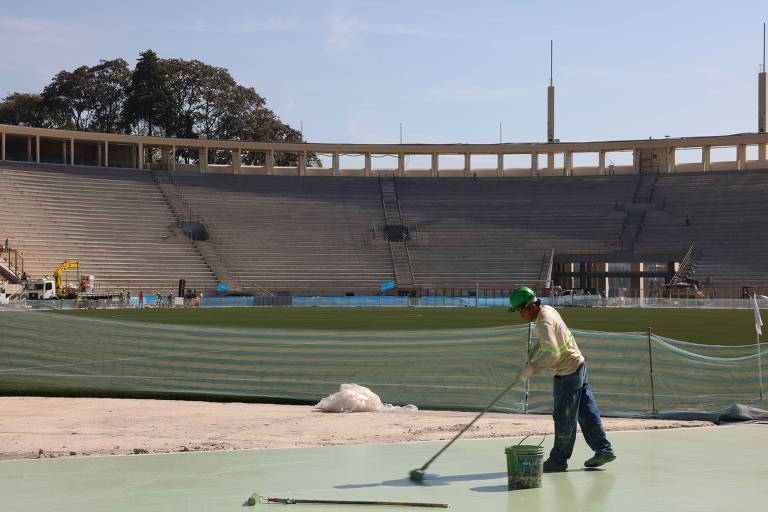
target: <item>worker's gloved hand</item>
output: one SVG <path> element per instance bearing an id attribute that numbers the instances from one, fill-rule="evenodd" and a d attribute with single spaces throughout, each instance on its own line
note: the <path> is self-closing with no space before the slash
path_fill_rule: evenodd
<path id="1" fill-rule="evenodd" d="M 527 379 L 535 373 L 535 369 L 531 364 L 527 364 L 522 367 L 522 368 L 520 372 L 520 375 L 523 380 Z"/>

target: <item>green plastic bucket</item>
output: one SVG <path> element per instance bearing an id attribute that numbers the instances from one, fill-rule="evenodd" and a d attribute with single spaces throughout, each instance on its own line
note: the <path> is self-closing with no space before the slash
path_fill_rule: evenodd
<path id="1" fill-rule="evenodd" d="M 508 485 L 508 489 L 525 489 L 541 487 L 542 466 L 544 453 L 544 449 L 542 446 L 530 445 L 517 445 L 504 448 L 507 461 Z"/>

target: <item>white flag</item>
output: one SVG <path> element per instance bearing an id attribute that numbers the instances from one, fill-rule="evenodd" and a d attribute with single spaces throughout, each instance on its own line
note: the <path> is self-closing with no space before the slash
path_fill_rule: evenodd
<path id="1" fill-rule="evenodd" d="M 761 328 L 763 324 L 761 318 L 760 313 L 757 302 L 756 295 L 757 294 L 753 294 L 753 305 L 755 317 L 755 328 L 758 335 L 762 335 Z"/>

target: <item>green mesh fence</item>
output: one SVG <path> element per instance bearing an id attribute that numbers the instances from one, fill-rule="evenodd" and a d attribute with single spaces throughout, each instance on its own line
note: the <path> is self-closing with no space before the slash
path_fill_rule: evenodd
<path id="1" fill-rule="evenodd" d="M 64 394 L 151 393 L 188 394 L 249 398 L 282 398 L 315 402 L 337 391 L 341 383 L 353 382 L 370 388 L 386 402 L 396 404 L 413 403 L 420 407 L 482 409 L 512 380 L 526 356 L 528 326 L 436 331 L 322 331 L 205 327 L 105 320 L 41 312 L 10 312 L 0 314 L 0 392 L 10 394 L 60 393 Z M 658 337 L 650 337 L 654 373 L 652 397 L 648 334 L 573 331 L 587 362 L 590 381 L 603 414 L 648 414 L 654 406 L 658 412 L 683 410 L 704 411 L 721 409 L 736 403 L 761 407 L 756 346 L 734 347 L 706 347 Z M 551 412 L 551 376 L 535 376 L 529 384 L 528 411 Z M 525 409 L 525 392 L 523 385 L 504 396 L 498 409 L 519 412 Z"/>

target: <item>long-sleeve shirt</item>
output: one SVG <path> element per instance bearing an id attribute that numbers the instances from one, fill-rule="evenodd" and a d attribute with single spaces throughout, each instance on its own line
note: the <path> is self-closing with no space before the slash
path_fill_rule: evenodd
<path id="1" fill-rule="evenodd" d="M 583 357 L 572 334 L 557 311 L 552 306 L 542 305 L 536 321 L 536 334 L 539 340 L 539 357 L 530 363 L 537 373 L 543 369 L 548 368 L 554 371 L 555 375 L 568 375 L 574 373 L 584 361 Z"/>

